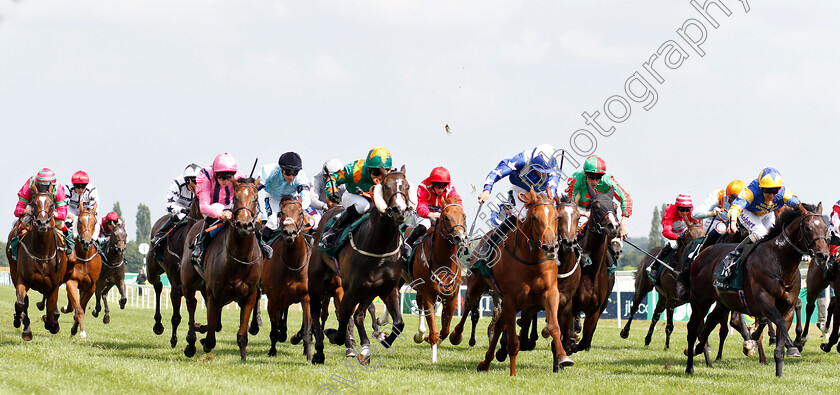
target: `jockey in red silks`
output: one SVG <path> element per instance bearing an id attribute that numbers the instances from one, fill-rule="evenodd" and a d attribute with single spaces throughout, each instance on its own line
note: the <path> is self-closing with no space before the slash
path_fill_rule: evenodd
<path id="1" fill-rule="evenodd" d="M 451 179 L 449 171 L 443 167 L 436 167 L 431 172 L 430 176 L 423 180 L 417 188 L 417 197 L 418 201 L 416 212 L 420 218 L 417 225 L 405 239 L 403 256 L 407 258 L 413 245 L 432 225 L 432 220 L 437 220 L 440 216 L 442 210 L 446 205 L 443 201 L 448 198 L 453 198 L 457 199 L 457 204 L 463 207 L 462 200 L 455 188 L 451 183 Z"/>
<path id="2" fill-rule="evenodd" d="M 692 217 L 693 205 L 692 197 L 688 194 L 680 194 L 676 199 L 675 204 L 669 205 L 666 208 L 661 221 L 662 228 L 661 235 L 666 238 L 666 243 L 658 255 L 656 260 L 646 269 L 649 274 L 656 274 L 660 269 L 660 265 L 659 260 L 663 260 L 667 258 L 669 254 L 677 248 L 677 240 L 688 228 L 690 224 L 700 222 Z"/>
<path id="3" fill-rule="evenodd" d="M 28 222 L 33 210 L 30 203 L 35 193 L 50 192 L 55 205 L 54 217 L 56 221 L 55 228 L 63 232 L 67 255 L 69 263 L 75 263 L 75 255 L 73 250 L 74 244 L 72 232 L 69 232 L 64 222 L 67 217 L 67 198 L 64 187 L 58 183 L 54 172 L 48 168 L 42 168 L 35 177 L 30 177 L 23 185 L 18 193 L 18 201 L 14 211 L 14 215 L 19 218 L 20 223 L 24 224 Z M 10 244 L 17 245 L 20 234 L 16 233 L 12 238 L 15 241 L 10 240 Z M 15 255 L 12 259 L 16 259 Z"/>
<path id="4" fill-rule="evenodd" d="M 119 222 L 120 224 L 120 219 L 117 213 L 112 211 L 107 214 L 101 219 L 99 235 L 98 236 L 97 241 L 100 247 L 104 246 L 108 238 L 114 232 L 114 228 Z"/>
<path id="5" fill-rule="evenodd" d="M 200 212 L 207 217 L 204 221 L 204 228 L 197 234 L 192 255 L 193 261 L 200 261 L 206 247 L 215 232 L 211 232 L 210 238 L 205 237 L 205 230 L 214 224 L 232 219 L 232 212 L 234 193 L 233 178 L 239 179 L 246 177 L 238 171 L 238 165 L 233 155 L 226 153 L 217 154 L 211 167 L 201 168 L 196 178 L 196 195 L 199 201 Z M 266 259 L 270 258 L 271 248 L 260 243 Z M 261 237 L 257 237 L 257 241 L 261 241 Z M 258 236 L 261 229 L 258 229 Z"/>

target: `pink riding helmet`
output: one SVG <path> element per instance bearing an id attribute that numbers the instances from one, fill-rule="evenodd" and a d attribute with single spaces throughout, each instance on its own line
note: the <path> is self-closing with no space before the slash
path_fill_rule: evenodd
<path id="1" fill-rule="evenodd" d="M 229 172 L 234 173 L 238 171 L 238 167 L 237 163 L 235 159 L 232 154 L 226 153 L 222 153 L 217 155 L 213 163 L 212 168 L 215 173 L 224 172 Z"/>

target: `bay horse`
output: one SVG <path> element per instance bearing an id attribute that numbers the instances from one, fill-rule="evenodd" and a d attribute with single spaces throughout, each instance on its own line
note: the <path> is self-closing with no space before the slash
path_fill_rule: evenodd
<path id="1" fill-rule="evenodd" d="M 303 319 L 303 325 L 312 320 L 308 287 L 308 265 L 311 248 L 301 233 L 306 230 L 307 223 L 300 199 L 289 195 L 281 197 L 278 222 L 282 227 L 280 231 L 282 236 L 277 238 L 272 245 L 274 252 L 273 257 L 264 264 L 261 275 L 262 287 L 268 299 L 267 308 L 271 325 L 270 337 L 271 345 L 268 356 L 276 356 L 276 342 L 285 340 L 287 328 L 287 315 L 288 307 L 296 302 L 301 304 Z M 312 357 L 311 348 L 311 339 L 304 342 L 304 353 L 309 361 Z"/>
<path id="2" fill-rule="evenodd" d="M 31 289 L 38 291 L 47 298 L 47 313 L 44 318 L 45 328 L 54 335 L 59 332 L 57 304 L 59 287 L 63 284 L 68 262 L 60 231 L 55 228 L 56 222 L 54 217 L 56 208 L 53 196 L 55 185 L 50 186 L 46 192 L 40 192 L 33 184 L 30 204 L 33 214 L 24 217 L 16 223 L 9 235 L 9 241 L 16 233 L 21 234 L 16 261 L 11 253 L 10 244 L 7 243 L 6 253 L 10 267 L 10 274 L 16 290 L 16 298 L 13 325 L 18 328 L 23 324 L 22 339 L 29 342 L 33 337 L 28 312 L 29 302 L 27 292 Z"/>
<path id="3" fill-rule="evenodd" d="M 611 248 L 611 240 L 619 235 L 619 220 L 616 216 L 616 208 L 613 200 L 614 192 L 612 188 L 606 193 L 598 193 L 588 186 L 588 192 L 591 199 L 589 206 L 590 218 L 580 244 L 584 253 L 588 253 L 592 263 L 581 268 L 581 280 L 574 299 L 572 312 L 575 317 L 581 312 L 585 313 L 581 342 L 569 345 L 569 352 L 573 353 L 580 350 L 589 350 L 598 321 L 607 303 L 612 287 L 611 277 L 608 272 L 607 263 L 608 248 Z M 568 338 L 574 340 L 575 334 L 571 333 Z"/>
<path id="4" fill-rule="evenodd" d="M 79 337 L 83 339 L 87 337 L 84 327 L 84 317 L 88 302 L 95 293 L 96 285 L 100 275 L 102 264 L 101 258 L 95 245 L 95 230 L 97 221 L 93 210 L 80 205 L 80 213 L 77 219 L 77 231 L 78 235 L 75 246 L 76 260 L 75 265 L 68 265 L 64 278 L 69 305 L 60 308 L 63 313 L 74 312 L 74 323 L 71 329 L 71 336 L 79 332 Z"/>
<path id="5" fill-rule="evenodd" d="M 491 269 L 502 300 L 501 312 L 494 324 L 495 328 L 487 351 L 483 360 L 477 366 L 477 371 L 487 371 L 494 355 L 496 346 L 503 331 L 514 334 L 508 338 L 507 349 L 510 360 L 510 376 L 516 376 L 516 359 L 519 349 L 519 340 L 516 334 L 516 314 L 520 311 L 535 306 L 542 306 L 546 311 L 546 318 L 548 330 L 553 339 L 553 371 L 557 372 L 560 367 L 570 366 L 574 363 L 568 356 L 563 346 L 557 317 L 560 299 L 557 283 L 558 269 L 556 258 L 558 247 L 558 218 L 554 197 L 549 189 L 546 194 L 538 194 L 532 190 L 528 194 L 520 193 L 517 198 L 525 204 L 522 209 L 527 212 L 523 220 L 517 221 L 516 226 L 506 234 L 503 242 L 492 250 L 494 261 Z M 479 259 L 475 253 L 471 259 Z"/>
<path id="6" fill-rule="evenodd" d="M 240 322 L 237 338 L 241 360 L 246 360 L 246 349 L 248 341 L 248 328 L 252 310 L 257 302 L 258 288 L 263 265 L 263 259 L 256 232 L 260 209 L 258 191 L 260 180 L 248 177 L 231 180 L 234 189 L 232 219 L 227 221 L 219 233 L 211 240 L 204 253 L 202 273 L 198 273 L 189 261 L 191 254 L 184 254 L 181 265 L 182 285 L 187 301 L 190 319 L 187 338 L 188 344 L 184 352 L 187 357 L 192 357 L 195 353 L 196 328 L 194 319 L 196 304 L 195 295 L 196 283 L 204 282 L 204 289 L 202 293 L 206 300 L 207 324 L 208 331 L 206 337 L 200 341 L 206 354 L 210 352 L 216 347 L 215 333 L 220 329 L 221 309 L 229 303 L 236 302 L 240 309 Z M 198 222 L 189 233 L 193 236 L 203 229 L 203 222 Z"/>
<path id="7" fill-rule="evenodd" d="M 459 258 L 459 250 L 463 249 L 466 237 L 466 216 L 458 198 L 445 198 L 439 218 L 428 232 L 429 236 L 423 238 L 414 255 L 409 266 L 411 271 L 403 274 L 406 279 L 416 291 L 417 305 L 421 309 L 420 328 L 414 338 L 416 343 L 423 342 L 425 329 L 424 317 L 430 331 L 427 340 L 432 348 L 432 363 L 437 363 L 437 349 L 441 340 L 445 340 L 449 333 L 450 323 L 457 305 L 461 282 L 461 266 Z M 437 328 L 435 316 L 435 306 L 437 301 L 442 302 L 441 331 Z M 406 229 L 407 235 L 411 229 Z"/>
<path id="8" fill-rule="evenodd" d="M 826 278 L 825 265 L 811 264 L 808 269 L 806 280 L 807 288 L 806 311 L 806 315 L 804 331 L 800 345 L 800 351 L 804 346 L 805 342 L 807 341 L 811 317 L 815 307 L 815 303 L 820 293 L 830 285 L 836 290 L 840 287 L 840 269 L 837 262 L 826 262 L 826 265 L 836 265 L 831 273 L 831 277 Z M 826 327 L 831 320 L 833 314 L 835 323 L 832 330 L 827 343 L 820 344 L 820 348 L 825 352 L 829 352 L 834 345 L 837 344 L 840 337 L 840 325 L 837 325 L 840 314 L 840 310 L 837 303 L 831 303 L 835 309 L 829 308 L 826 321 Z M 840 352 L 840 346 L 838 346 L 836 351 Z"/>
<path id="9" fill-rule="evenodd" d="M 409 183 L 405 177 L 405 165 L 398 171 L 379 168 L 384 176 L 381 182 L 374 186 L 371 195 L 373 202 L 369 219 L 350 234 L 350 248 L 341 249 L 335 258 L 342 294 L 338 311 L 338 328 L 334 336 L 330 336 L 330 342 L 339 345 L 350 344 L 352 332 L 350 322 L 351 315 L 359 334 L 361 348 L 357 356 L 361 363 L 368 363 L 372 352 L 364 324 L 365 311 L 376 296 L 382 299 L 392 319 L 393 325 L 391 333 L 381 343 L 389 349 L 404 328 L 399 297 L 396 287 L 402 274 L 402 261 L 399 253 L 403 241 L 399 227 L 414 209 L 409 205 Z M 321 308 L 321 287 L 314 287 L 313 282 L 325 282 L 323 266 L 329 265 L 323 253 L 314 253 L 310 263 L 310 308 Z M 323 363 L 323 333 L 316 327 L 314 331 L 316 345 L 312 363 Z M 313 280 L 316 259 L 321 267 Z M 317 310 L 312 313 L 313 317 L 317 316 Z M 316 320 L 312 320 L 317 325 L 321 324 Z"/>
<path id="10" fill-rule="evenodd" d="M 776 326 L 778 340 L 774 353 L 776 377 L 781 377 L 786 347 L 789 356 L 799 356 L 799 351 L 789 336 L 786 316 L 791 316 L 799 295 L 801 281 L 798 268 L 802 255 L 812 255 L 818 264 L 824 264 L 828 258 L 827 225 L 821 213 L 822 205 L 814 206 L 801 203 L 795 209 L 786 211 L 777 219 L 776 223 L 745 258 L 743 264 L 743 291 L 731 291 L 714 288 L 714 273 L 724 258 L 736 246 L 732 244 L 719 244 L 704 250 L 699 254 L 692 266 L 690 300 L 692 312 L 688 327 L 687 341 L 688 345 L 686 373 L 693 374 L 693 356 L 703 351 L 710 331 L 710 325 L 703 326 L 703 320 L 718 322 L 731 311 L 752 315 L 759 319 L 765 317 Z M 713 302 L 716 308 L 705 316 Z M 706 356 L 707 365 L 711 365 L 711 360 Z M 760 326 L 756 333 L 761 334 Z"/>
<path id="11" fill-rule="evenodd" d="M 109 291 L 112 287 L 116 286 L 120 296 L 119 303 L 120 309 L 124 309 L 127 301 L 125 283 L 125 263 L 124 256 L 126 248 L 127 238 L 127 233 L 124 227 L 121 223 L 117 223 L 102 248 L 105 256 L 99 278 L 97 282 L 95 295 L 96 305 L 92 313 L 93 317 L 98 317 L 101 307 L 100 303 L 104 304 L 104 310 L 103 323 L 106 324 L 110 323 L 110 310 L 108 305 L 107 296 Z"/>
<path id="12" fill-rule="evenodd" d="M 195 196 L 191 203 L 189 212 L 182 223 L 177 225 L 170 230 L 160 242 L 164 244 L 163 260 L 157 260 L 152 250 L 145 256 L 147 280 L 154 288 L 155 292 L 155 308 L 153 332 L 157 335 L 161 335 L 164 331 L 164 327 L 161 322 L 162 316 L 160 311 L 163 286 L 160 276 L 165 273 L 170 284 L 170 300 L 173 311 L 171 316 L 172 334 L 170 340 L 170 345 L 173 349 L 177 343 L 177 330 L 182 318 L 180 313 L 181 301 L 183 294 L 180 269 L 183 255 L 190 256 L 187 247 L 190 239 L 186 236 L 195 224 L 203 218 L 199 210 L 198 200 Z M 172 214 L 166 214 L 155 222 L 151 230 L 151 238 L 155 235 L 160 227 L 168 221 Z M 206 333 L 206 326 L 198 325 L 197 330 L 201 333 Z M 190 264 L 189 259 L 186 264 Z"/>
<path id="13" fill-rule="evenodd" d="M 625 339 L 629 336 L 629 332 L 633 319 L 645 297 L 655 288 L 659 296 L 655 307 L 647 334 L 644 340 L 647 347 L 651 342 L 654 330 L 662 312 L 666 311 L 667 322 L 665 330 L 666 337 L 665 350 L 669 350 L 671 334 L 674 328 L 673 319 L 674 309 L 686 303 L 677 298 L 676 293 L 677 274 L 683 270 L 689 254 L 694 253 L 694 248 L 689 248 L 691 242 L 704 236 L 705 234 L 703 227 L 700 223 L 692 223 L 677 239 L 678 246 L 667 263 L 678 273 L 672 272 L 663 266 L 659 274 L 660 278 L 660 285 L 655 287 L 646 272 L 647 267 L 653 263 L 653 259 L 647 255 L 643 256 L 639 266 L 635 272 L 635 291 L 629 316 L 625 325 L 619 335 Z M 653 256 L 658 256 L 663 247 L 654 247 L 648 253 Z"/>

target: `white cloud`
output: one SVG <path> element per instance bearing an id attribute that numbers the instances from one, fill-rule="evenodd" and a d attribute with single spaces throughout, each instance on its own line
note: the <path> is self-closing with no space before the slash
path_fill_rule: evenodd
<path id="1" fill-rule="evenodd" d="M 317 82 L 334 83 L 344 83 L 352 80 L 352 74 L 341 66 L 331 57 L 324 55 L 319 55 L 314 60 L 310 72 L 310 77 Z"/>
<path id="2" fill-rule="evenodd" d="M 242 61 L 241 67 L 236 72 L 234 78 L 243 83 L 250 83 L 260 85 L 280 85 L 297 83 L 301 81 L 301 77 L 297 67 L 278 53 L 266 51 L 267 52 L 251 53 L 245 55 Z"/>
<path id="3" fill-rule="evenodd" d="M 628 58 L 640 52 L 634 49 L 618 47 L 614 47 L 603 45 L 600 38 L 588 32 L 580 30 L 572 30 L 561 34 L 558 40 L 561 47 L 576 57 L 583 59 L 590 60 L 613 61 L 613 62 L 631 60 Z"/>
<path id="4" fill-rule="evenodd" d="M 445 27 L 464 27 L 493 24 L 510 16 L 514 10 L 518 9 L 522 5 L 522 0 L 466 0 L 460 1 L 438 0 L 362 0 L 353 2 L 343 1 L 334 2 L 333 6 L 340 9 L 346 13 L 366 18 L 371 16 L 385 23 L 406 27 L 416 28 Z"/>
<path id="5" fill-rule="evenodd" d="M 521 38 L 518 42 L 502 44 L 500 47 L 500 53 L 503 59 L 519 62 L 534 62 L 542 59 L 551 45 L 549 42 L 541 38 L 539 33 L 532 29 L 528 29 L 522 34 Z"/>

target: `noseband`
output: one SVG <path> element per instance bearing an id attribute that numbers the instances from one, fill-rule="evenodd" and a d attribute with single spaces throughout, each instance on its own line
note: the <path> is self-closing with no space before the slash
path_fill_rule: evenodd
<path id="1" fill-rule="evenodd" d="M 291 200 L 285 202 L 281 204 L 280 209 L 280 213 L 284 219 L 281 224 L 285 225 L 287 220 L 294 222 L 291 218 L 285 216 L 285 215 L 282 211 L 284 207 L 291 204 L 295 204 L 301 207 L 300 222 L 299 224 L 295 224 L 295 237 L 304 231 L 311 229 L 312 226 L 306 227 L 306 214 L 302 207 L 302 202 L 295 200 Z"/>
<path id="2" fill-rule="evenodd" d="M 257 208 L 256 211 L 244 205 L 240 207 L 236 208 L 232 211 L 232 218 L 231 223 L 232 221 L 235 227 L 239 222 L 232 219 L 235 218 L 236 214 L 239 210 L 246 210 L 252 217 L 251 223 L 256 223 L 258 220 L 258 216 L 256 215 L 260 210 L 259 204 L 256 204 Z M 250 185 L 244 184 L 246 185 L 239 185 L 234 188 L 234 192 L 241 188 L 249 188 L 254 190 L 255 196 L 258 192 L 257 187 Z"/>
<path id="3" fill-rule="evenodd" d="M 443 213 L 447 208 L 452 206 L 456 206 L 461 207 L 457 204 L 446 204 L 441 210 L 441 218 L 435 222 L 435 228 L 438 233 L 452 245 L 456 245 L 454 232 L 456 228 L 461 227 L 466 234 L 466 229 L 465 225 L 459 224 L 455 224 L 445 230 L 438 226 L 443 219 Z"/>
<path id="4" fill-rule="evenodd" d="M 820 239 L 824 240 L 828 243 L 827 239 L 824 235 L 818 236 L 809 242 L 806 240 L 802 227 L 805 219 L 812 216 L 822 218 L 822 214 L 806 214 L 806 215 L 799 217 L 799 227 L 798 231 L 799 235 L 799 239 L 805 246 L 805 250 L 799 249 L 794 242 L 793 243 L 787 233 L 787 227 L 783 228 L 782 235 L 785 241 L 792 246 L 797 253 L 803 255 L 815 256 L 814 246 Z"/>

